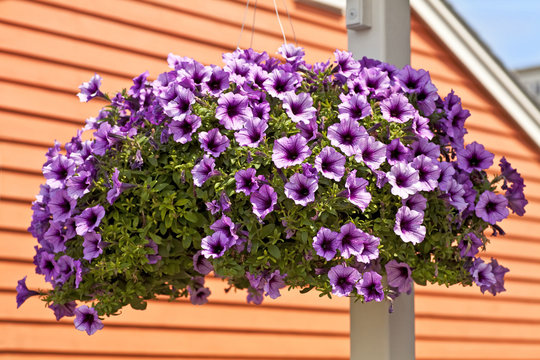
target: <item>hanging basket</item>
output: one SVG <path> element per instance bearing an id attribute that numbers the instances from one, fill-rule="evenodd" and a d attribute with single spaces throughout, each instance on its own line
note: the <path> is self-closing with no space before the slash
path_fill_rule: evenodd
<path id="1" fill-rule="evenodd" d="M 493 260 L 486 262 L 477 256 L 488 241 L 483 232 L 490 226 L 495 234 L 503 232 L 498 223 L 509 215 L 509 209 L 521 216 L 524 212 L 523 180 L 504 158 L 500 161 L 501 175 L 490 176 L 484 171 L 493 165 L 494 156 L 476 141 L 464 146 L 464 124 L 469 114 L 453 91 L 442 100 L 426 71 L 406 66 L 402 69 L 371 59 L 354 60 L 349 52 L 336 51 L 334 62 L 306 64 L 303 49 L 286 44 L 278 50 L 284 61 L 249 49 L 223 55 L 225 67 L 204 66 L 192 59 L 169 54 L 168 62 L 172 70 L 149 82 L 147 72 L 134 79 L 134 85 L 110 98 L 99 90 L 101 78 L 97 75 L 79 88 L 81 102 L 100 96 L 110 102 L 95 119 L 89 119 L 83 131 L 92 133 L 92 140 L 83 141 L 81 132 L 65 145 L 65 153 L 57 142 L 49 151 L 43 169 L 46 181 L 32 206 L 34 213 L 29 231 L 39 240 L 34 261 L 37 270 L 51 285 L 51 290 L 28 291 L 24 279 L 19 282 L 17 300 L 19 306 L 30 296 L 39 294 L 59 318 L 74 315 L 76 327 L 91 334 L 103 326 L 100 317 L 117 313 L 125 305 L 144 310 L 147 300 L 162 295 L 190 298 L 193 304 L 205 304 L 211 291 L 203 285 L 205 276 L 224 278 L 235 289 L 247 289 L 247 301 L 260 305 L 265 297 L 277 298 L 284 287 L 319 291 L 321 296 L 350 296 L 366 302 L 390 300 L 411 289 L 413 283 L 478 285 L 482 292 L 504 292 L 503 277 L 508 270 Z"/>

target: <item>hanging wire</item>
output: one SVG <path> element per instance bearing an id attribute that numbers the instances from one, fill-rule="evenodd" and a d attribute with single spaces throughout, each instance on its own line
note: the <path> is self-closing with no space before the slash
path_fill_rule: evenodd
<path id="1" fill-rule="evenodd" d="M 258 0 L 255 0 L 253 15 L 252 22 L 251 36 L 250 43 L 250 48 L 253 48 L 253 43 L 255 28 L 255 22 L 257 7 Z"/>
<path id="2" fill-rule="evenodd" d="M 246 9 L 245 7 L 244 14 L 241 29 L 239 37 L 237 43 L 237 47 L 235 48 L 239 49 L 239 47 L 241 40 L 245 24 L 247 14 L 249 7 L 250 0 L 247 0 L 246 5 Z M 275 4 L 275 1 L 274 2 Z"/>
<path id="3" fill-rule="evenodd" d="M 287 44 L 286 38 L 282 24 L 280 18 L 276 2 L 277 1 L 273 0 L 273 2 L 277 18 L 282 34 L 284 42 L 284 44 Z"/>
<path id="4" fill-rule="evenodd" d="M 296 36 L 295 31 L 287 5 L 287 0 L 282 0 L 283 3 L 287 14 L 290 26 L 292 30 L 294 41 L 296 46 L 298 47 L 298 44 Z"/>

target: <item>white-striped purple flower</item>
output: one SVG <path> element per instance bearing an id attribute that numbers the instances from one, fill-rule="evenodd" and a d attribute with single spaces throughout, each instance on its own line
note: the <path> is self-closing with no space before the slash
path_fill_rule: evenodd
<path id="1" fill-rule="evenodd" d="M 356 285 L 358 293 L 364 296 L 364 301 L 367 302 L 373 301 L 380 302 L 384 299 L 384 295 L 382 283 L 382 276 L 374 271 L 368 271 L 362 274 L 362 278 Z"/>
<path id="2" fill-rule="evenodd" d="M 350 172 L 347 178 L 345 186 L 346 190 L 346 196 L 349 201 L 353 204 L 357 206 L 363 211 L 365 210 L 371 201 L 372 196 L 370 192 L 366 188 L 368 184 L 368 181 L 362 178 L 356 177 L 356 169 Z"/>
<path id="3" fill-rule="evenodd" d="M 343 119 L 338 123 L 331 125 L 328 129 L 327 137 L 331 142 L 332 145 L 338 147 L 346 156 L 355 156 L 361 139 L 368 136 L 367 132 L 364 127 L 359 125 L 358 122 L 350 119 Z"/>
<path id="4" fill-rule="evenodd" d="M 257 191 L 251 193 L 250 199 L 253 209 L 253 213 L 260 219 L 264 219 L 265 216 L 272 212 L 277 202 L 277 194 L 274 189 L 270 186 L 265 184 L 260 187 Z"/>
<path id="5" fill-rule="evenodd" d="M 66 180 L 70 178 L 75 172 L 75 168 L 76 166 L 75 161 L 60 154 L 55 156 L 49 164 L 43 167 L 43 173 L 46 180 L 46 184 L 52 189 L 59 189 L 65 187 Z"/>
<path id="6" fill-rule="evenodd" d="M 417 244 L 423 241 L 426 233 L 426 227 L 422 225 L 423 221 L 424 214 L 420 212 L 409 209 L 408 207 L 402 206 L 398 211 L 396 215 L 396 219 L 394 229 L 395 234 L 401 237 L 404 242 L 409 242 L 413 244 Z"/>
<path id="7" fill-rule="evenodd" d="M 347 296 L 353 291 L 356 284 L 360 279 L 361 277 L 360 273 L 354 268 L 345 266 L 340 264 L 332 267 L 328 273 L 328 277 L 330 281 L 332 288 L 332 293 L 340 297 Z"/>
<path id="8" fill-rule="evenodd" d="M 176 118 L 171 121 L 168 127 L 169 131 L 173 136 L 174 141 L 179 143 L 184 144 L 192 140 L 192 136 L 197 129 L 201 126 L 201 121 L 200 117 L 196 115 L 191 114 L 183 117 Z"/>
<path id="9" fill-rule="evenodd" d="M 356 256 L 357 261 L 363 263 L 367 264 L 374 260 L 379 259 L 379 250 L 378 246 L 380 245 L 380 239 L 374 236 L 369 234 L 365 234 L 364 241 L 364 246 L 361 252 L 358 254 Z"/>
<path id="10" fill-rule="evenodd" d="M 253 168 L 249 168 L 244 170 L 240 170 L 235 174 L 236 186 L 236 192 L 242 192 L 246 195 L 250 195 L 250 194 L 258 189 L 259 185 L 257 181 L 256 170 Z"/>
<path id="11" fill-rule="evenodd" d="M 293 200 L 295 204 L 305 206 L 315 200 L 315 193 L 318 188 L 318 179 L 315 177 L 308 177 L 304 175 L 299 173 L 294 173 L 291 177 L 288 182 L 284 186 L 284 190 L 285 194 L 288 198 Z"/>
<path id="12" fill-rule="evenodd" d="M 311 151 L 307 145 L 307 140 L 299 134 L 296 134 L 288 138 L 286 136 L 276 140 L 275 139 L 272 156 L 272 160 L 277 168 L 285 168 L 300 164 L 311 154 Z"/>
<path id="13" fill-rule="evenodd" d="M 392 185 L 391 193 L 404 199 L 411 195 L 415 194 L 418 190 L 419 175 L 417 170 L 413 168 L 410 164 L 401 163 L 397 163 L 391 167 L 391 171 L 387 173 L 388 182 Z"/>
<path id="14" fill-rule="evenodd" d="M 386 146 L 381 142 L 377 141 L 374 137 L 370 136 L 365 137 L 361 138 L 358 144 L 358 151 L 355 157 L 355 160 L 363 163 L 372 170 L 378 169 L 382 163 L 386 160 Z"/>
<path id="15" fill-rule="evenodd" d="M 105 209 L 99 204 L 92 207 L 84 209 L 82 213 L 75 217 L 76 229 L 76 234 L 82 236 L 89 232 L 94 231 L 100 224 L 105 215 Z"/>
<path id="16" fill-rule="evenodd" d="M 415 115 L 416 111 L 413 106 L 409 103 L 407 98 L 402 94 L 392 94 L 387 98 L 381 101 L 380 105 L 381 111 L 383 118 L 390 122 L 403 123 L 413 119 Z"/>
<path id="17" fill-rule="evenodd" d="M 284 95 L 283 100 L 283 107 L 289 117 L 293 122 L 297 123 L 301 122 L 307 125 L 316 117 L 316 110 L 313 106 L 313 100 L 309 93 L 303 92 L 299 94 L 295 94 L 293 91 Z"/>
<path id="18" fill-rule="evenodd" d="M 103 95 L 99 88 L 101 86 L 101 82 L 102 78 L 98 74 L 94 74 L 94 75 L 88 82 L 84 82 L 83 84 L 79 86 L 80 91 L 77 95 L 81 102 L 87 102 L 92 99 L 99 96 Z"/>
<path id="19" fill-rule="evenodd" d="M 405 162 L 408 160 L 410 151 L 406 146 L 401 143 L 399 139 L 394 139 L 386 146 L 386 155 L 387 161 L 390 165 L 394 165 L 399 162 Z"/>
<path id="20" fill-rule="evenodd" d="M 195 186 L 200 187 L 211 177 L 219 174 L 219 171 L 215 170 L 215 160 L 206 155 L 193 167 L 192 171 L 193 181 Z"/>
<path id="21" fill-rule="evenodd" d="M 412 167 L 418 171 L 419 177 L 418 187 L 419 191 L 432 191 L 437 187 L 440 174 L 441 171 L 438 165 L 439 161 L 435 161 L 425 155 L 421 155 L 415 158 L 412 162 Z"/>
<path id="22" fill-rule="evenodd" d="M 338 245 L 338 233 L 324 227 L 321 227 L 313 239 L 313 247 L 318 255 L 322 257 L 328 261 L 332 260 L 335 256 L 337 251 Z"/>
<path id="23" fill-rule="evenodd" d="M 220 133 L 218 128 L 214 128 L 206 132 L 199 132 L 199 141 L 203 150 L 207 153 L 217 158 L 223 152 L 229 147 L 230 142 L 228 138 Z"/>
<path id="24" fill-rule="evenodd" d="M 245 123 L 251 116 L 251 111 L 248 106 L 249 102 L 249 98 L 240 94 L 228 93 L 221 95 L 218 99 L 218 106 L 216 110 L 216 117 L 219 121 L 219 123 L 229 130 L 239 130 L 243 128 Z"/>
<path id="25" fill-rule="evenodd" d="M 359 94 L 354 94 L 349 96 L 342 94 L 340 96 L 342 103 L 338 105 L 339 115 L 338 114 L 339 119 L 346 120 L 350 120 L 359 121 L 365 117 L 370 115 L 372 111 L 371 106 L 367 99 L 365 95 Z"/>
<path id="26" fill-rule="evenodd" d="M 173 100 L 169 101 L 163 108 L 166 115 L 173 118 L 181 119 L 190 114 L 191 112 L 191 106 L 195 100 L 195 96 L 192 91 L 179 85 L 174 88 L 176 96 Z"/>
<path id="27" fill-rule="evenodd" d="M 224 255 L 225 251 L 229 249 L 232 245 L 231 240 L 224 232 L 218 231 L 219 232 L 214 232 L 211 236 L 207 236 L 203 238 L 201 242 L 202 254 L 207 258 L 218 258 Z"/>
<path id="28" fill-rule="evenodd" d="M 347 158 L 330 146 L 324 147 L 315 159 L 315 168 L 325 177 L 336 181 L 340 181 L 346 171 L 344 166 Z"/>
<path id="29" fill-rule="evenodd" d="M 247 120 L 244 126 L 244 128 L 234 134 L 235 138 L 239 145 L 244 146 L 252 147 L 253 148 L 258 147 L 260 143 L 263 139 L 268 125 L 266 121 L 256 117 L 254 117 Z"/>
<path id="30" fill-rule="evenodd" d="M 348 258 L 352 256 L 356 256 L 363 251 L 364 243 L 367 234 L 362 231 L 355 226 L 351 221 L 341 227 L 337 240 L 339 249 L 343 258 Z"/>

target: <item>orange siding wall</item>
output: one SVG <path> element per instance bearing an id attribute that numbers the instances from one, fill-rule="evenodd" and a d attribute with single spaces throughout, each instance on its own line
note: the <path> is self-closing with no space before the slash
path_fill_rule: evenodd
<path id="1" fill-rule="evenodd" d="M 148 69 L 153 77 L 167 69 L 165 58 L 169 52 L 194 58 L 206 64 L 220 62 L 221 52 L 235 50 L 246 3 L 242 0 L 95 0 L 88 2 L 65 0 L 28 1 L 6 0 L 0 2 L 0 168 L 0 359 L 165 359 L 347 359 L 349 355 L 348 301 L 344 299 L 319 299 L 316 294 L 300 295 L 293 292 L 259 307 L 245 305 L 245 293 L 225 293 L 220 281 L 213 281 L 210 304 L 200 307 L 185 302 L 152 301 L 145 312 L 126 310 L 121 317 L 106 319 L 104 330 L 90 337 L 74 329 L 71 319 L 55 321 L 52 313 L 34 298 L 15 310 L 15 282 L 29 273 L 29 286 L 42 285 L 41 278 L 31 275 L 34 240 L 26 231 L 30 221 L 30 204 L 43 181 L 40 171 L 46 149 L 57 138 L 61 143 L 69 140 L 87 117 L 95 115 L 103 103 L 80 104 L 75 96 L 78 85 L 97 72 L 104 77 L 104 91 L 113 91 L 130 85 L 130 79 Z M 525 219 L 512 218 L 503 225 L 509 236 L 494 240 L 489 253 L 511 268 L 506 293 L 498 297 L 482 296 L 477 289 L 417 287 L 417 359 L 538 359 L 540 352 L 540 226 L 540 198 L 534 196 L 540 188 L 540 164 L 536 150 L 504 111 L 414 16 L 412 26 L 413 66 L 430 69 L 434 82 L 444 95 L 453 87 L 473 114 L 468 124 L 471 139 L 478 139 L 499 156 L 503 153 L 525 175 L 529 205 Z M 346 34 L 343 17 L 287 0 L 300 46 L 305 47 L 310 62 L 328 59 L 335 48 L 346 49 Z M 258 1 L 253 48 L 274 53 L 282 41 L 271 1 Z M 240 46 L 248 47 L 252 28 L 246 24 Z M 292 33 L 283 8 L 279 8 L 288 39 L 292 41 Z M 251 23 L 252 11 L 245 18 Z"/>

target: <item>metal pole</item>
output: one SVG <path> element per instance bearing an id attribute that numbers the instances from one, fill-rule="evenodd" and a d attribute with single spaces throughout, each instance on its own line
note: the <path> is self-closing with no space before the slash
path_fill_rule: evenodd
<path id="1" fill-rule="evenodd" d="M 400 67 L 410 63 L 410 13 L 409 0 L 347 0 L 346 14 L 348 31 L 348 43 L 349 49 L 357 59 L 367 56 L 393 64 Z M 350 308 L 350 324 L 351 360 L 415 360 L 414 305 L 414 292 L 410 295 L 401 295 L 394 303 L 394 311 L 390 314 L 388 310 L 389 306 L 388 302 L 362 304 L 351 301 Z"/>

